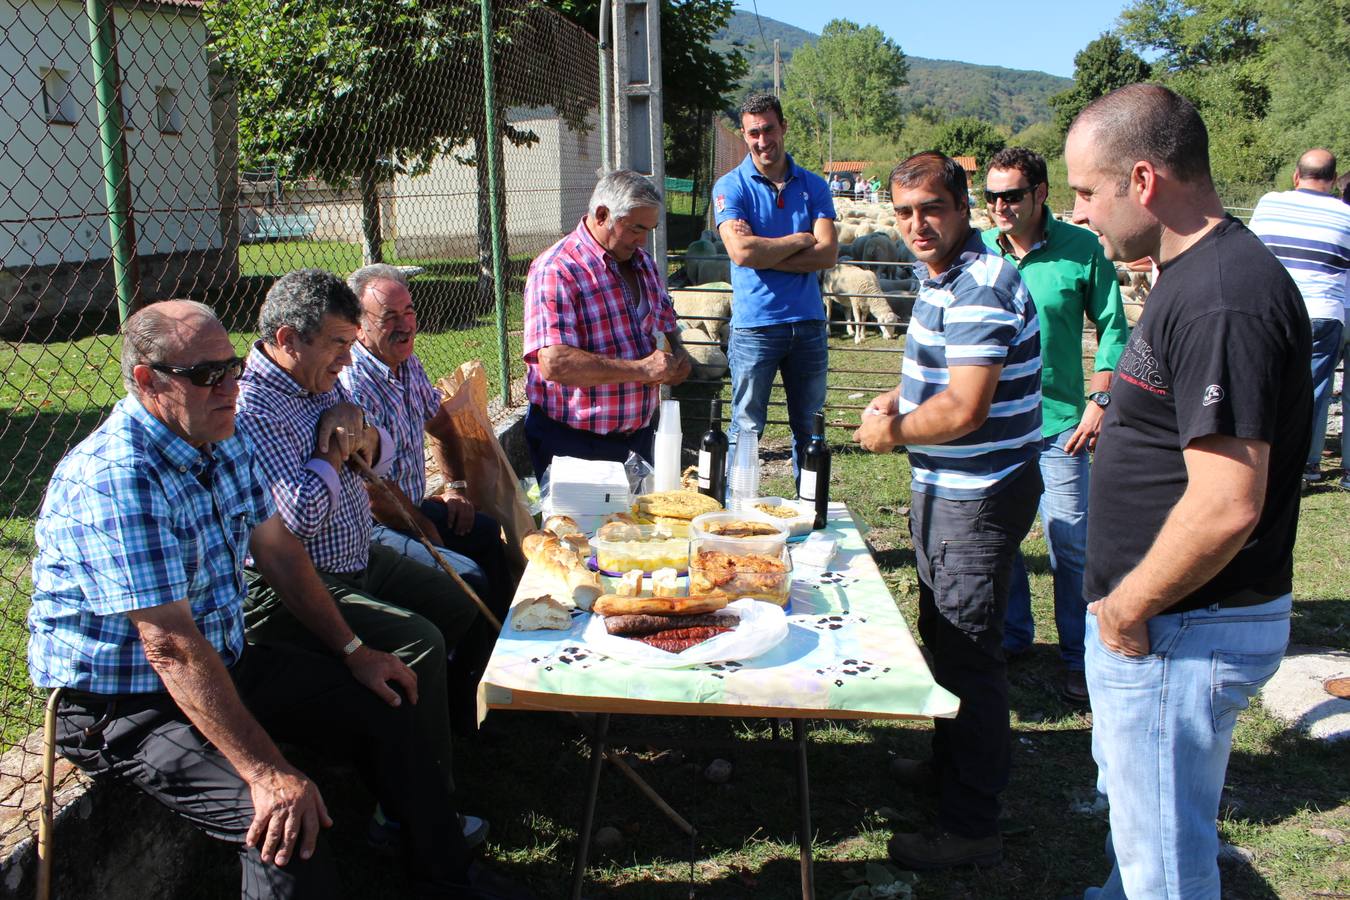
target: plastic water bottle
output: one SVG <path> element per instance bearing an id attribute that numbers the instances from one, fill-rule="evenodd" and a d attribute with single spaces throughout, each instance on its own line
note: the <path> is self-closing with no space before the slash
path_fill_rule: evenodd
<path id="1" fill-rule="evenodd" d="M 759 495 L 760 464 L 758 453 L 758 434 L 752 430 L 740 430 L 729 476 L 730 496 L 730 509 L 737 511 L 752 509 L 753 502 Z"/>
<path id="2" fill-rule="evenodd" d="M 680 418 L 679 401 L 668 400 L 661 403 L 660 419 L 654 441 L 654 456 L 653 465 L 654 485 L 656 491 L 672 491 L 680 488 L 680 471 L 682 436 Z"/>

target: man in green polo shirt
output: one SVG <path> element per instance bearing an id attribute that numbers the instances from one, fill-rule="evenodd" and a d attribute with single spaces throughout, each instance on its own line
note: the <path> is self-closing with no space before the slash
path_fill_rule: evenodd
<path id="1" fill-rule="evenodd" d="M 1048 191 L 1046 164 L 1041 156 L 1024 148 L 1005 148 L 992 157 L 986 179 L 985 198 L 994 226 L 982 234 L 987 245 L 1017 265 L 1039 312 L 1042 362 L 1042 445 L 1040 460 L 1044 490 L 1039 507 L 1054 579 L 1054 607 L 1064 673 L 1060 694 L 1072 703 L 1086 703 L 1088 696 L 1084 673 L 1085 600 L 1083 596 L 1090 452 L 1094 448 L 1107 404 L 1112 373 L 1129 335 L 1113 265 L 1106 259 L 1095 233 L 1052 217 L 1046 202 Z M 1030 590 L 1024 560 L 1017 554 L 1005 621 L 1004 652 L 1014 656 L 1030 650 L 1034 637 Z M 1098 342 L 1092 376 L 1085 392 L 1082 338 L 1085 317 L 1096 327 Z"/>

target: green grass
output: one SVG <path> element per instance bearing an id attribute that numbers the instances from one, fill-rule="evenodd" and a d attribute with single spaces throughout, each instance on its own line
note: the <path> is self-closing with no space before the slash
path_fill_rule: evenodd
<path id="1" fill-rule="evenodd" d="M 1005 814 L 1027 832 L 1008 839 L 1005 863 L 988 870 L 922 875 L 914 888 L 915 897 L 1042 898 L 1078 893 L 1105 877 L 1105 818 L 1090 810 L 1094 785 L 1089 716 L 1057 699 L 1059 668 L 1045 542 L 1037 527 L 1026 542 L 1039 640 L 1033 653 L 1010 670 L 1015 760 Z M 710 898 L 797 897 L 796 781 L 792 755 L 757 742 L 770 733 L 764 720 L 615 720 L 614 729 L 651 731 L 657 739 L 628 747 L 629 761 L 700 831 L 693 874 L 698 896 Z M 1313 832 L 1350 834 L 1350 772 L 1344 750 L 1289 733 L 1258 706 L 1240 717 L 1219 825 L 1224 839 L 1254 852 L 1253 864 L 1224 869 L 1226 898 L 1298 898 L 1350 894 L 1350 849 Z M 0 707 L 10 740 L 36 721 L 22 665 L 32 514 L 50 466 L 70 442 L 91 427 L 116 395 L 115 339 L 97 336 L 45 347 L 8 345 L 0 351 L 0 404 L 9 411 L 0 451 L 15 461 L 0 488 L 6 515 L 0 540 L 0 660 L 11 661 L 0 686 Z M 565 896 L 587 771 L 585 746 L 569 716 L 493 713 L 488 720 L 504 737 L 463 740 L 456 751 L 464 808 L 492 818 L 489 859 L 548 898 Z M 886 767 L 892 755 L 923 755 L 932 732 L 925 723 L 819 723 L 814 726 L 809 750 L 818 896 L 830 899 L 856 886 L 868 861 L 882 861 L 892 826 L 924 826 L 932 812 L 922 799 L 892 785 Z M 612 825 L 624 836 L 614 856 L 594 858 L 587 896 L 634 900 L 686 898 L 691 844 L 625 780 L 609 769 L 602 784 L 597 826 Z M 1350 496 L 1326 486 L 1305 496 L 1296 551 L 1294 641 L 1349 649 Z M 848 430 L 834 430 L 833 498 L 846 501 L 864 524 L 886 581 L 910 623 L 916 620 L 917 582 L 906 529 L 909 470 L 905 455 L 872 456 L 851 448 Z M 374 897 L 400 897 L 407 886 L 365 848 L 363 832 L 369 799 L 350 776 L 327 772 L 313 765 L 337 822 L 331 836 L 350 894 Z M 889 375 L 832 375 L 831 404 L 860 405 L 895 382 L 900 357 L 872 331 L 862 353 L 834 353 L 836 368 L 875 369 Z M 423 354 L 451 361 L 466 349 L 496 346 L 489 316 L 473 327 L 420 337 Z M 765 493 L 790 492 L 785 426 L 772 426 L 764 436 Z M 197 879 L 203 898 L 237 894 L 234 856 L 222 848 L 217 867 Z M 660 736 L 725 740 L 727 749 L 660 753 Z M 709 785 L 700 773 L 713 757 L 727 758 L 736 768 L 727 785 Z M 703 428 L 687 401 L 686 434 Z M 692 387 L 680 393 L 707 397 L 712 389 Z M 830 419 L 856 421 L 857 412 L 838 412 Z M 249 336 L 241 329 L 233 335 L 241 347 Z M 511 327 L 520 327 L 515 303 Z"/>

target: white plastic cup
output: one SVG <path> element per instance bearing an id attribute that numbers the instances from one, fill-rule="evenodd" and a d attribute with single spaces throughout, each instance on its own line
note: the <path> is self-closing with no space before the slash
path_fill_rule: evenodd
<path id="1" fill-rule="evenodd" d="M 674 400 L 662 401 L 660 419 L 654 440 L 653 463 L 654 489 L 658 491 L 672 491 L 680 488 L 680 471 L 682 436 L 680 422 L 679 402 Z"/>

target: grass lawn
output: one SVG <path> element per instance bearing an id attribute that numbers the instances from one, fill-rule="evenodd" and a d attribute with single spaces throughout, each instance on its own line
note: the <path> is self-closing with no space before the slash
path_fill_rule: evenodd
<path id="1" fill-rule="evenodd" d="M 614 770 L 605 771 L 596 825 L 618 828 L 623 844 L 609 857 L 594 857 L 587 896 L 637 900 L 691 897 L 716 898 L 798 897 L 795 772 L 792 755 L 753 742 L 770 731 L 765 720 L 618 720 L 613 729 L 731 741 L 730 749 L 674 753 L 643 745 L 630 746 L 628 759 L 700 832 L 691 869 L 691 843 Z M 1031 573 L 1038 644 L 1031 655 L 1010 668 L 1014 770 L 1005 799 L 1009 830 L 1005 862 L 993 869 L 922 875 L 912 889 L 917 898 L 1051 898 L 1074 893 L 1105 878 L 1105 815 L 1093 806 L 1095 770 L 1090 757 L 1090 717 L 1057 698 L 1058 660 L 1045 541 L 1037 528 L 1023 545 Z M 1226 898 L 1295 898 L 1350 895 L 1350 843 L 1335 843 L 1350 836 L 1350 772 L 1345 751 L 1290 734 L 1258 706 L 1240 717 L 1221 814 L 1222 837 L 1252 853 L 1251 862 L 1224 867 Z M 95 337 L 63 347 L 8 347 L 0 352 L 0 402 L 12 412 L 0 439 L 14 464 L 0 492 L 7 515 L 3 533 L 0 659 L 13 661 L 0 689 L 0 708 L 11 718 L 27 691 L 21 667 L 30 523 L 42 479 L 69 440 L 90 428 L 115 394 L 112 339 Z M 487 720 L 495 733 L 459 742 L 457 766 L 465 810 L 490 816 L 493 828 L 487 852 L 492 863 L 531 885 L 541 898 L 565 897 L 587 773 L 586 749 L 570 717 L 494 711 Z M 895 786 L 886 773 L 890 757 L 924 755 L 931 731 L 925 723 L 818 723 L 813 725 L 810 750 L 817 895 L 826 900 L 853 892 L 872 862 L 882 862 L 892 825 L 924 826 L 931 812 L 923 799 Z M 1304 499 L 1296 557 L 1294 642 L 1350 649 L 1350 495 L 1323 486 Z M 917 580 L 907 537 L 908 462 L 902 453 L 879 457 L 852 450 L 846 431 L 835 430 L 832 497 L 846 501 L 862 522 L 895 600 L 911 624 L 916 618 Z M 336 821 L 331 839 L 352 896 L 397 897 L 407 888 L 363 845 L 368 799 L 349 775 L 317 770 Z M 895 379 L 893 375 L 832 374 L 831 404 L 860 405 Z M 764 440 L 766 494 L 791 491 L 784 426 L 769 428 Z M 898 372 L 899 355 L 879 352 L 899 346 L 872 336 L 864 354 L 834 354 L 834 367 Z M 222 847 L 217 867 L 198 878 L 200 897 L 237 895 L 234 857 Z M 701 773 L 715 756 L 735 766 L 728 784 L 711 785 Z M 79 367 L 74 380 L 58 372 L 60 361 L 86 356 L 106 361 Z M 455 332 L 448 355 L 481 329 L 492 346 L 491 327 Z M 685 432 L 697 430 L 691 401 Z"/>

